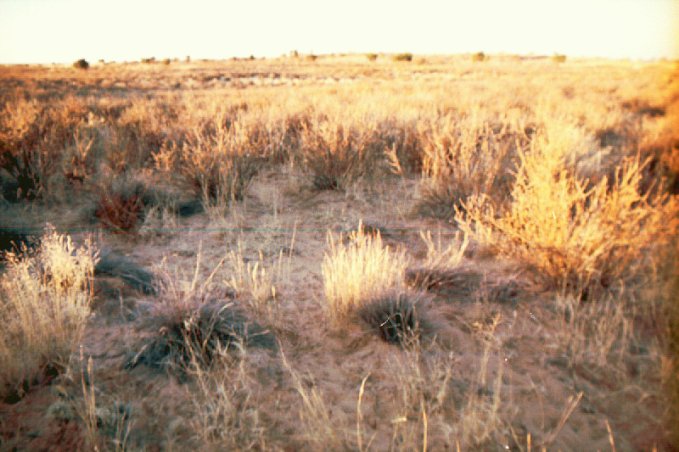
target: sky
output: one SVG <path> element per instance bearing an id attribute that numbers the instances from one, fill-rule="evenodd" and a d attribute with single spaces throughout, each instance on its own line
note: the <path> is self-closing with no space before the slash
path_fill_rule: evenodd
<path id="1" fill-rule="evenodd" d="M 204 58 L 219 59 L 237 56 L 279 56 L 295 50 L 305 53 L 411 52 L 417 54 L 447 54 L 472 52 L 583 56 L 638 59 L 679 58 L 679 0 L 308 0 L 192 0 L 188 1 L 158 0 L 0 0 L 0 63 L 68 63 L 83 57 L 89 61 L 130 61 L 145 58 Z"/>

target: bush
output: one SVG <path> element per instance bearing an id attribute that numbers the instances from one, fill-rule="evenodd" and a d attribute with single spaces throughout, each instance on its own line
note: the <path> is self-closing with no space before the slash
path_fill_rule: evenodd
<path id="1" fill-rule="evenodd" d="M 552 61 L 556 62 L 557 63 L 561 63 L 565 62 L 567 58 L 566 55 L 560 54 L 556 54 L 552 56 Z"/>
<path id="2" fill-rule="evenodd" d="M 486 60 L 487 58 L 487 57 L 484 52 L 478 52 L 472 55 L 472 61 L 477 62 L 481 62 Z"/>
<path id="3" fill-rule="evenodd" d="M 107 228 L 117 232 L 129 232 L 135 229 L 143 218 L 145 207 L 148 199 L 145 185 L 139 181 L 135 180 L 128 176 L 123 175 L 116 178 L 99 188 L 99 195 L 95 212 L 96 218 Z"/>
<path id="4" fill-rule="evenodd" d="M 593 185 L 569 172 L 567 164 L 568 157 L 576 143 L 566 142 L 560 133 L 564 126 L 557 124 L 547 130 L 533 142 L 530 150 L 519 152 L 521 165 L 518 171 L 510 205 L 499 209 L 485 197 L 471 198 L 463 204 L 468 213 L 458 212 L 456 218 L 461 228 L 502 255 L 517 259 L 532 267 L 548 285 L 581 294 L 584 298 L 591 298 L 591 289 L 611 289 L 619 287 L 649 265 L 657 264 L 658 255 L 678 228 L 675 216 L 677 199 L 661 195 L 641 194 L 638 189 L 644 165 L 637 160 L 627 160 L 615 173 L 614 180 L 609 182 L 606 177 Z"/>
<path id="5" fill-rule="evenodd" d="M 411 53 L 399 53 L 401 54 L 396 54 L 393 58 L 394 61 L 403 62 L 409 62 L 413 60 L 413 54 Z"/>
<path id="6" fill-rule="evenodd" d="M 313 186 L 320 190 L 341 190 L 362 177 L 374 174 L 382 157 L 375 140 L 376 132 L 369 124 L 355 125 L 338 121 L 318 121 L 309 126 L 305 126 L 301 134 L 302 157 L 306 171 L 310 173 Z"/>
<path id="7" fill-rule="evenodd" d="M 238 201 L 242 200 L 251 181 L 258 171 L 262 160 L 259 155 L 254 153 L 250 141 L 252 137 L 252 130 L 240 123 L 233 123 L 228 127 L 223 120 L 216 120 L 211 126 L 213 130 L 194 130 L 182 147 L 179 157 L 180 171 L 189 182 L 198 192 L 202 196 L 205 203 L 217 202 L 227 204 L 233 201 Z"/>
<path id="8" fill-rule="evenodd" d="M 90 66 L 90 64 L 84 59 L 80 59 L 73 63 L 73 67 L 79 69 L 85 70 L 89 68 Z"/>
<path id="9" fill-rule="evenodd" d="M 367 61 L 376 61 L 378 58 L 378 54 L 376 53 L 369 53 L 365 55 L 367 56 L 365 57 L 369 60 Z"/>
<path id="10" fill-rule="evenodd" d="M 516 152 L 517 140 L 526 139 L 517 131 L 511 131 L 506 127 L 498 130 L 485 121 L 478 121 L 472 118 L 465 118 L 457 120 L 447 117 L 442 122 L 433 125 L 431 130 L 423 132 L 421 140 L 423 152 L 422 171 L 422 198 L 419 207 L 421 213 L 441 218 L 451 218 L 455 212 L 469 196 L 487 196 L 498 202 L 506 200 L 511 189 Z"/>
<path id="11" fill-rule="evenodd" d="M 308 61 L 314 62 L 315 61 L 318 59 L 318 56 L 314 54 L 309 54 L 305 56 L 305 59 Z"/>
<path id="12" fill-rule="evenodd" d="M 52 228 L 48 228 L 36 251 L 8 253 L 6 271 L 0 278 L 1 307 L 0 312 L 0 322 L 3 326 L 0 337 L 0 396 L 21 397 L 31 384 L 54 375 L 65 368 L 73 351 L 79 342 L 90 311 L 90 305 L 93 295 L 93 275 L 98 253 L 88 240 L 83 246 L 76 246 L 69 236 L 59 234 Z"/>

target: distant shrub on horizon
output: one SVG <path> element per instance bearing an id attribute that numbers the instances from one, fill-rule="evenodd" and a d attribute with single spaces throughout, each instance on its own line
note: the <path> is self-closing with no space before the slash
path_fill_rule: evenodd
<path id="1" fill-rule="evenodd" d="M 369 61 L 376 61 L 378 57 L 378 54 L 376 53 L 370 53 L 366 54 L 366 56 Z"/>
<path id="2" fill-rule="evenodd" d="M 404 61 L 409 62 L 413 60 L 413 54 L 411 53 L 398 53 L 400 54 L 396 54 L 393 58 L 394 61 Z"/>
<path id="3" fill-rule="evenodd" d="M 557 63 L 561 63 L 565 62 L 567 58 L 566 55 L 560 54 L 556 54 L 552 56 L 552 61 L 556 62 Z"/>
<path id="4" fill-rule="evenodd" d="M 73 63 L 73 67 L 79 69 L 87 70 L 90 66 L 90 64 L 84 59 L 80 59 Z"/>
<path id="5" fill-rule="evenodd" d="M 481 62 L 486 60 L 487 58 L 486 54 L 483 52 L 478 52 L 472 55 L 472 60 L 475 62 Z"/>

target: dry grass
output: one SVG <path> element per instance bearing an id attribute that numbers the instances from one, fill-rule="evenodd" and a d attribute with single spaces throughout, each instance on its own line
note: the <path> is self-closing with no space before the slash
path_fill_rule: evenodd
<path id="1" fill-rule="evenodd" d="M 403 250 L 394 252 L 387 246 L 383 245 L 380 233 L 373 235 L 366 233 L 360 224 L 358 230 L 348 236 L 348 243 L 343 243 L 344 237 L 328 234 L 328 243 L 329 249 L 324 258 L 322 269 L 323 275 L 326 313 L 334 323 L 341 323 L 348 315 L 371 301 L 380 297 L 390 290 L 402 288 L 407 261 Z"/>
<path id="2" fill-rule="evenodd" d="M 348 121 L 338 118 L 331 120 L 316 120 L 302 130 L 301 137 L 301 151 L 304 164 L 310 174 L 312 183 L 315 188 L 321 190 L 328 190 L 345 189 L 358 180 L 372 177 L 378 168 L 378 163 L 381 157 L 378 149 L 379 144 L 375 139 L 376 134 L 375 127 L 368 122 Z"/>
<path id="3" fill-rule="evenodd" d="M 266 421 L 262 416 L 253 389 L 255 376 L 248 361 L 246 349 L 242 343 L 238 346 L 236 355 L 219 348 L 210 368 L 206 369 L 198 363 L 194 362 L 189 373 L 196 384 L 190 394 L 194 412 L 190 422 L 192 431 L 201 448 L 212 450 L 269 450 L 266 432 L 267 428 Z"/>
<path id="4" fill-rule="evenodd" d="M 531 448 L 580 449 L 662 449 L 676 420 L 663 389 L 677 397 L 676 288 L 673 293 L 677 224 L 677 83 L 675 62 L 619 62 L 573 59 L 478 55 L 432 56 L 409 63 L 355 55 L 160 64 L 94 64 L 86 71 L 57 67 L 0 67 L 0 225 L 11 238 L 26 225 L 53 219 L 62 228 L 92 228 L 75 210 L 98 205 L 101 241 L 146 264 L 166 255 L 179 270 L 160 266 L 157 278 L 124 268 L 126 260 L 102 263 L 98 276 L 121 280 L 141 290 L 97 294 L 105 306 L 120 305 L 129 316 L 112 317 L 96 303 L 91 337 L 81 335 L 89 305 L 93 248 L 61 245 L 10 258 L 2 276 L 0 371 L 3 394 L 17 399 L 30 384 L 47 381 L 68 362 L 74 344 L 94 349 L 92 371 L 88 371 L 77 394 L 91 447 L 116 447 L 108 430 L 106 389 L 119 385 L 135 393 L 142 415 L 129 437 L 130 448 L 172 447 L 172 430 L 182 430 L 176 448 L 378 450 Z M 18 421 L 17 449 L 37 447 L 23 411 L 34 397 L 25 397 L 7 416 L 0 405 L 0 442 Z M 173 393 L 164 371 L 118 369 L 130 343 L 137 353 L 128 363 L 179 371 L 181 391 Z M 386 227 L 384 236 L 362 228 L 347 237 L 322 232 L 367 217 Z M 282 363 L 265 358 L 276 341 L 257 321 L 277 332 L 288 351 Z M 202 239 L 208 248 L 186 276 L 181 263 Z M 461 230 L 456 237 L 423 233 L 421 243 L 412 230 L 449 230 L 452 216 Z M 367 325 L 395 348 L 349 325 L 348 320 Z M 288 239 L 291 224 L 299 224 L 299 250 Z M 172 396 L 160 401 L 148 387 L 165 387 Z M 167 403 L 177 403 L 178 420 L 164 410 Z M 486 319 L 470 319 L 478 309 L 494 313 Z M 327 334 L 327 319 L 344 334 Z M 255 248 L 238 245 L 251 233 Z M 429 291 L 425 300 L 408 285 Z M 90 276 L 61 276 L 63 270 Z M 52 254 L 67 263 L 47 262 Z M 295 181 L 306 178 L 313 190 Z M 135 317 L 141 329 L 129 328 Z M 498 326 L 495 313 L 507 320 Z M 299 409 L 301 422 L 290 418 Z"/>
<path id="5" fill-rule="evenodd" d="M 257 317 L 266 321 L 272 325 L 276 323 L 280 309 L 276 286 L 282 275 L 283 253 L 280 252 L 277 261 L 269 268 L 262 253 L 258 253 L 258 260 L 254 262 L 246 261 L 243 255 L 242 243 L 238 243 L 236 251 L 230 251 L 227 260 L 230 268 L 231 276 L 226 282 L 228 286 L 235 290 L 237 295 L 242 297 L 246 304 Z"/>
<path id="6" fill-rule="evenodd" d="M 269 333 L 253 322 L 249 322 L 230 300 L 229 288 L 216 277 L 222 267 L 225 257 L 213 268 L 205 279 L 201 280 L 202 263 L 199 249 L 193 273 L 189 278 L 177 269 L 171 271 L 166 268 L 159 270 L 157 295 L 158 303 L 151 317 L 146 320 L 145 327 L 153 333 L 138 345 L 138 350 L 126 361 L 126 367 L 133 368 L 141 364 L 154 368 L 174 370 L 181 379 L 185 378 L 188 370 L 198 365 L 209 367 L 223 352 L 240 344 L 268 347 L 274 346 Z"/>
<path id="7" fill-rule="evenodd" d="M 484 195 L 499 203 L 505 201 L 512 185 L 517 150 L 524 146 L 528 139 L 518 125 L 508 122 L 496 127 L 478 113 L 459 119 L 443 116 L 431 125 L 431 129 L 422 132 L 423 174 L 423 198 L 420 208 L 422 212 L 445 218 L 453 217 L 455 207 L 460 207 L 468 197 Z"/>
<path id="8" fill-rule="evenodd" d="M 97 252 L 89 241 L 81 246 L 76 245 L 69 236 L 60 234 L 56 230 L 48 228 L 37 251 L 29 253 L 9 254 L 7 268 L 0 280 L 2 299 L 0 314 L 3 331 L 0 337 L 0 357 L 3 364 L 0 371 L 0 387 L 3 396 L 14 393 L 21 395 L 37 380 L 64 369 L 68 364 L 72 353 L 78 345 L 86 322 L 90 314 L 90 305 L 93 295 L 93 284 L 94 267 L 97 260 Z"/>

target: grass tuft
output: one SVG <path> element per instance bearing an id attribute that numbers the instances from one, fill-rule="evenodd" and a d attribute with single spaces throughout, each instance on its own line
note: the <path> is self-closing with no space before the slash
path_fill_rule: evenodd
<path id="1" fill-rule="evenodd" d="M 324 257 L 322 268 L 327 316 L 334 322 L 340 322 L 352 312 L 393 289 L 402 288 L 407 261 L 403 250 L 394 252 L 388 246 L 384 246 L 380 234 L 371 235 L 366 233 L 360 223 L 358 231 L 349 235 L 350 243 L 344 244 L 342 235 L 337 237 L 330 233 L 328 237 L 329 250 Z"/>
<path id="2" fill-rule="evenodd" d="M 74 244 L 70 236 L 59 234 L 53 227 L 48 227 L 38 248 L 33 251 L 16 252 L 7 254 L 7 268 L 0 278 L 0 322 L 3 326 L 0 338 L 0 394 L 4 397 L 12 394 L 20 398 L 30 385 L 38 382 L 66 367 L 74 350 L 79 342 L 89 314 L 93 293 L 93 281 L 94 267 L 98 258 L 96 248 L 88 241 L 80 246 Z"/>
<path id="3" fill-rule="evenodd" d="M 394 292 L 380 297 L 371 301 L 359 309 L 358 316 L 372 328 L 377 331 L 382 339 L 389 343 L 409 343 L 420 337 L 423 327 L 421 318 L 416 307 L 421 298 L 416 294 L 405 292 Z"/>

